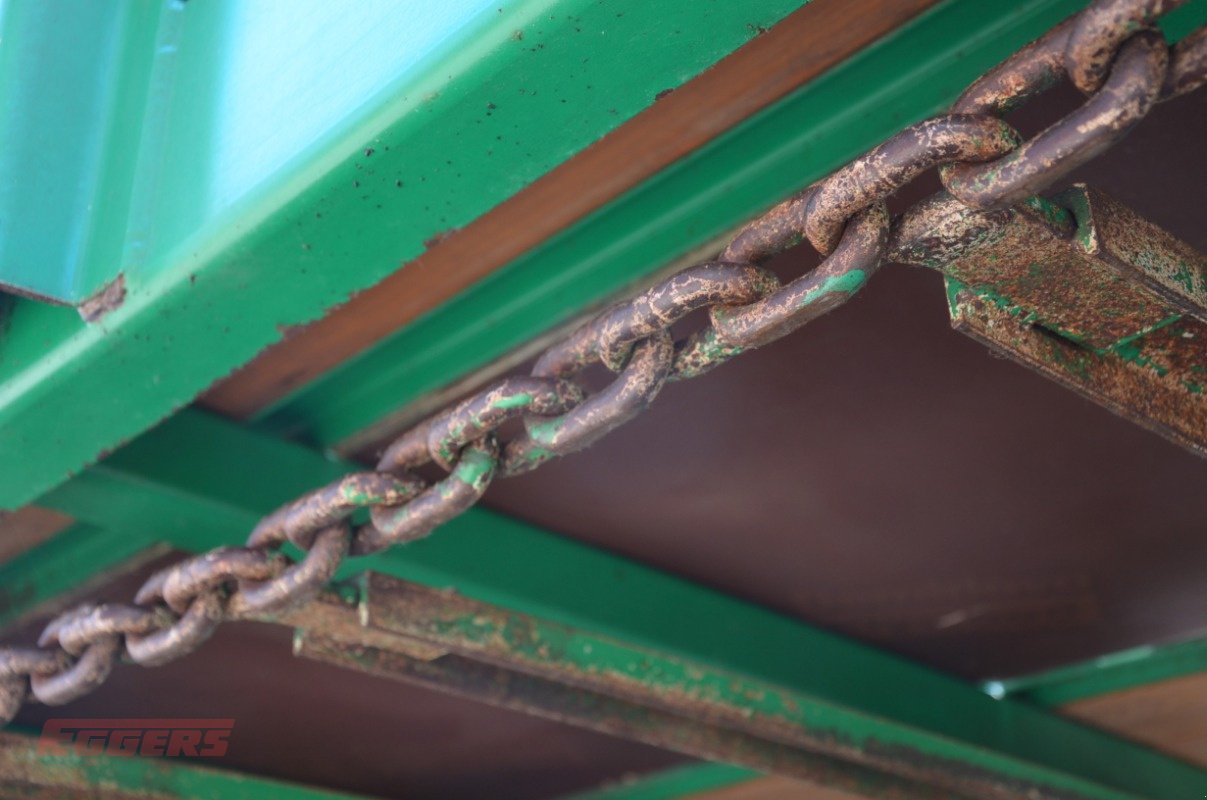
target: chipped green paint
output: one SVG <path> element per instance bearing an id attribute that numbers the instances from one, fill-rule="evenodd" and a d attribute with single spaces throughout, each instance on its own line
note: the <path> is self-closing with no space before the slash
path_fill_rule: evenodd
<path id="1" fill-rule="evenodd" d="M 1140 366 L 1147 367 L 1163 378 L 1170 371 L 1165 367 L 1155 362 L 1150 355 L 1146 355 L 1142 338 L 1138 337 L 1120 343 L 1111 348 L 1112 353 L 1122 359 Z"/>
<path id="2" fill-rule="evenodd" d="M 959 294 L 967 291 L 984 300 L 988 301 L 1011 316 L 1017 318 L 1020 323 L 1031 325 L 1038 322 L 1038 315 L 1033 311 L 1023 308 L 1012 300 L 996 292 L 992 289 L 984 285 L 967 285 L 954 278 L 946 277 L 946 285 L 949 305 L 949 309 L 954 312 L 957 308 L 959 303 Z M 1068 338 L 1063 331 L 1052 331 Z"/>
<path id="3" fill-rule="evenodd" d="M 769 685 L 784 697 L 823 705 L 840 733 L 849 725 L 858 740 L 871 732 L 889 744 L 960 761 L 967 750 L 1001 759 L 1006 777 L 1024 774 L 1013 767 L 1021 761 L 1107 785 L 1143 784 L 1155 800 L 1207 795 L 1203 775 L 1173 761 L 1035 709 L 996 701 L 964 682 L 764 609 L 484 509 L 474 508 L 445 525 L 442 534 L 344 563 L 339 578 L 370 569 L 442 591 L 452 586 L 461 596 L 574 629 L 580 643 L 592 636 L 627 645 L 636 652 L 737 676 L 749 690 Z M 195 551 L 242 540 L 258 519 L 306 489 L 328 483 L 361 467 L 325 457 L 321 452 L 260 434 L 213 416 L 190 409 L 162 424 L 46 498 L 46 504 L 124 537 L 168 538 L 179 549 Z M 74 562 L 71 586 L 88 577 L 90 565 Z"/>
<path id="4" fill-rule="evenodd" d="M 524 449 L 526 460 L 535 461 L 543 460 L 553 452 L 543 449 L 553 445 L 564 426 L 564 417 L 560 416 L 550 419 L 536 421 L 527 426 L 528 437 L 540 447 Z"/>
<path id="5" fill-rule="evenodd" d="M 856 269 L 839 275 L 829 277 L 819 286 L 807 293 L 800 301 L 800 307 L 805 307 L 832 293 L 844 293 L 850 295 L 857 293 L 866 283 L 869 276 L 865 271 Z"/>
<path id="6" fill-rule="evenodd" d="M 1116 350 L 1122 347 L 1126 347 L 1139 340 L 1148 334 L 1166 327 L 1182 320 L 1183 314 L 1174 314 L 1153 324 L 1130 336 L 1124 337 L 1117 342 L 1111 349 Z"/>
<path id="7" fill-rule="evenodd" d="M 1073 214 L 1066 208 L 1040 196 L 1033 196 L 1025 200 L 1023 204 L 1037 213 L 1047 223 L 1054 228 L 1072 232 L 1076 229 L 1077 224 Z"/>
<path id="8" fill-rule="evenodd" d="M 1179 262 L 1172 272 L 1171 278 L 1185 289 L 1188 294 L 1196 292 L 1194 281 L 1194 277 L 1189 264 L 1185 262 Z"/>
<path id="9" fill-rule="evenodd" d="M 503 397 L 494 403 L 495 407 L 501 409 L 509 409 L 531 405 L 534 399 L 530 393 L 518 393 L 508 397 Z"/>
<path id="10" fill-rule="evenodd" d="M 484 488 L 493 474 L 496 466 L 496 460 L 488 454 L 475 448 L 467 448 L 451 474 L 453 478 L 479 490 Z"/>

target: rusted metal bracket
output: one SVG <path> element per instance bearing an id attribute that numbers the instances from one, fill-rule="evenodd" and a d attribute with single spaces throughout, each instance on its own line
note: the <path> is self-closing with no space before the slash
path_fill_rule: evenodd
<path id="1" fill-rule="evenodd" d="M 890 257 L 900 262 L 939 269 L 946 278 L 953 327 L 1111 410 L 1202 455 L 1207 455 L 1207 268 L 1207 257 L 1098 191 L 1078 185 L 1047 200 L 1035 198 L 1025 204 L 998 211 L 974 211 L 942 192 L 907 213 L 896 231 Z"/>
<path id="2" fill-rule="evenodd" d="M 849 706 L 818 687 L 810 691 L 719 668 L 703 660 L 472 600 L 451 590 L 439 590 L 368 572 L 301 610 L 272 620 L 295 626 L 294 650 L 298 655 L 685 753 L 808 781 L 870 798 L 1113 798 L 1177 796 L 1156 776 L 1171 768 L 1180 787 L 1207 785 L 1205 775 L 1144 749 L 1082 727 L 1026 704 L 995 700 L 955 681 L 938 695 L 920 679 L 902 704 L 926 709 L 921 717 Z M 1067 745 L 1095 757 L 1089 761 L 1063 763 L 1052 752 Z M 830 681 L 859 680 L 852 671 L 835 664 Z M 970 713 L 980 721 L 949 725 L 957 707 Z"/>

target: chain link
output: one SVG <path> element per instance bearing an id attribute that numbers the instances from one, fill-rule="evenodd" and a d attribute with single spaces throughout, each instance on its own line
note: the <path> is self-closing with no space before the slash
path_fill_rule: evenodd
<path id="1" fill-rule="evenodd" d="M 646 409 L 667 382 L 695 377 L 750 349 L 770 343 L 847 301 L 884 262 L 893 230 L 884 200 L 926 170 L 938 166 L 944 186 L 963 206 L 984 211 L 1014 205 L 1046 188 L 1117 141 L 1157 103 L 1207 83 L 1207 28 L 1197 29 L 1170 51 L 1154 28 L 1156 20 L 1183 0 L 1100 0 L 1022 49 L 970 86 L 947 114 L 916 123 L 814 185 L 781 203 L 740 231 L 715 261 L 689 267 L 630 300 L 615 305 L 543 353 L 530 376 L 506 378 L 402 434 L 387 448 L 374 471 L 351 474 L 288 504 L 260 521 L 243 547 L 224 547 L 185 560 L 153 575 L 136 594 L 135 605 L 86 605 L 51 620 L 35 647 L 0 647 L 0 725 L 12 719 L 29 694 L 52 706 L 68 702 L 100 686 L 120 657 L 148 666 L 167 663 L 198 647 L 223 620 L 277 616 L 308 602 L 329 582 L 347 555 L 365 555 L 422 537 L 475 504 L 496 476 L 520 475 L 550 459 L 582 449 Z M 1083 105 L 1026 142 L 1000 118 L 1066 77 L 1088 97 Z M 817 268 L 784 285 L 760 264 L 806 239 L 825 258 Z M 608 387 L 588 396 L 577 376 L 597 363 L 616 373 Z M 676 343 L 669 328 L 696 311 L 707 312 L 708 322 Z M 414 471 L 432 463 L 448 472 L 430 485 Z M 520 419 L 524 432 L 500 443 L 501 427 Z M 296 562 L 279 551 L 288 542 L 304 553 Z"/>

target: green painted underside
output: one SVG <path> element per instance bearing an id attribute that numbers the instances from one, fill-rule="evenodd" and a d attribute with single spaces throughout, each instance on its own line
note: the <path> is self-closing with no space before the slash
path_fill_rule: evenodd
<path id="1" fill-rule="evenodd" d="M 312 320 L 422 253 L 425 241 L 480 215 L 652 103 L 658 93 L 688 80 L 800 5 L 799 0 L 644 2 L 640 0 L 516 0 L 482 5 L 413 64 L 400 66 L 363 88 L 361 102 L 347 109 L 342 87 L 319 81 L 322 70 L 342 72 L 353 83 L 361 69 L 383 70 L 380 51 L 356 38 L 327 36 L 345 17 L 367 27 L 361 38 L 381 38 L 374 28 L 418 25 L 412 4 L 389 3 L 390 13 L 369 19 L 371 4 L 304 3 L 307 14 L 325 7 L 339 19 L 313 28 L 311 39 L 259 37 L 247 18 L 268 4 L 163 0 L 150 64 L 128 78 L 148 82 L 136 163 L 96 191 L 96 211 L 124 232 L 117 251 L 128 289 L 124 305 L 88 326 L 71 309 L 7 297 L 0 307 L 0 508 L 18 507 L 193 399 L 200 391 L 282 337 L 285 328 Z M 327 127 L 314 126 L 302 146 L 279 142 L 280 133 L 313 121 L 302 108 L 338 106 Z M 133 139 L 119 136 L 108 142 L 101 161 L 126 158 Z M 18 176 L 11 178 L 30 185 L 38 180 L 36 162 Z M 308 86 L 295 86 L 289 75 L 319 71 Z M 297 94 L 298 102 L 284 105 L 278 96 Z"/>

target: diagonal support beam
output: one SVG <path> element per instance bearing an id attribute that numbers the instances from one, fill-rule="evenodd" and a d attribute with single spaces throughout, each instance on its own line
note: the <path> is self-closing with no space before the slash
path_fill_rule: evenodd
<path id="1" fill-rule="evenodd" d="M 927 726 L 919 717 L 891 716 L 871 702 L 842 700 L 806 679 L 768 681 L 758 672 L 720 666 L 714 658 L 643 645 L 468 599 L 454 593 L 368 573 L 359 580 L 359 605 L 334 594 L 288 620 L 299 627 L 294 649 L 301 655 L 672 749 L 686 754 L 804 780 L 867 797 L 936 798 L 1173 798 L 1207 790 L 1207 772 L 1021 703 L 995 700 L 971 688 L 898 661 L 895 687 L 909 687 L 916 701 L 943 712 Z M 845 653 L 833 648 L 839 642 L 801 636 L 801 659 L 823 667 L 829 678 L 864 684 L 860 677 L 896 660 L 844 641 Z"/>

